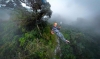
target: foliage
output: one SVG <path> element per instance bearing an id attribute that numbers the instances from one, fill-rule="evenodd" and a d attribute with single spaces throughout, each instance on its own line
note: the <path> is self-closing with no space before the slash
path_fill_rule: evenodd
<path id="1" fill-rule="evenodd" d="M 55 56 L 54 51 L 57 45 L 57 37 L 55 35 L 51 35 L 50 30 L 51 32 L 50 26 L 51 28 L 51 24 L 46 21 L 40 20 L 43 16 L 40 17 L 40 13 L 37 14 L 33 12 L 29 12 L 24 8 L 19 7 L 17 8 L 16 8 L 9 13 L 11 15 L 10 20 L 0 20 L 0 59 L 53 59 L 55 57 L 58 59 L 100 59 L 100 45 L 99 47 L 100 43 L 99 44 L 100 40 L 100 34 L 98 34 L 92 31 L 93 30 L 81 31 L 80 29 L 72 27 L 67 25 L 62 27 L 61 31 L 64 35 L 65 38 L 70 41 L 70 44 L 65 44 L 64 42 L 60 41 L 60 43 L 61 53 L 59 54 L 59 53 Z M 61 57 L 58 55 L 63 54 L 61 56 Z M 39 20 L 36 19 L 38 18 Z"/>
<path id="2" fill-rule="evenodd" d="M 0 59 L 49 59 L 53 58 L 54 51 L 56 44 L 55 35 L 51 35 L 50 31 L 50 27 L 48 23 L 45 21 L 40 22 L 42 23 L 36 24 L 37 23 L 33 20 L 35 20 L 32 14 L 31 13 L 26 11 L 26 9 L 14 9 L 14 11 L 13 9 L 11 13 L 10 13 L 12 17 L 9 18 L 12 20 L 3 21 L 0 23 L 0 27 L 2 27 L 0 35 Z M 42 36 L 39 34 L 42 33 Z M 38 24 L 38 28 L 37 26 Z"/>

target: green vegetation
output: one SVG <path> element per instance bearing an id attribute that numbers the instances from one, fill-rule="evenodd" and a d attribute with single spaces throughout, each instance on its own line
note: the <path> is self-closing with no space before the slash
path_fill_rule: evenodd
<path id="1" fill-rule="evenodd" d="M 62 52 L 62 57 L 60 58 L 64 59 L 68 58 L 66 59 L 99 59 L 100 58 L 99 55 L 100 50 L 99 43 L 100 45 L 99 41 L 100 42 L 99 38 L 100 39 L 99 35 L 100 37 L 100 34 L 95 33 L 93 30 L 89 31 L 91 30 L 82 31 L 81 29 L 75 28 L 71 26 L 67 26 L 67 28 L 65 27 L 64 29 L 64 26 L 62 30 L 61 30 L 67 39 L 70 40 L 71 43 L 68 45 L 62 44 L 63 42 L 61 44 Z"/>
<path id="2" fill-rule="evenodd" d="M 57 39 L 55 35 L 51 35 L 50 30 L 51 24 L 46 21 L 41 20 L 40 22 L 37 22 L 36 18 L 38 17 L 38 14 L 32 13 L 33 12 L 28 12 L 26 9 L 22 8 L 17 8 L 19 9 L 15 9 L 9 14 L 11 15 L 10 20 L 0 20 L 0 59 L 53 59 L 55 57 L 54 52 L 55 49 L 57 45 L 56 39 L 57 41 Z M 99 55 L 100 49 L 100 39 L 100 34 L 98 34 L 92 31 L 93 30 L 81 31 L 80 29 L 76 28 L 67 25 L 62 27 L 61 31 L 64 35 L 71 43 L 69 44 L 65 44 L 64 42 L 60 41 L 60 46 L 62 55 L 60 58 L 59 53 L 58 53 L 56 57 L 58 59 L 100 59 Z"/>
<path id="3" fill-rule="evenodd" d="M 54 51 L 56 44 L 56 39 L 55 35 L 51 35 L 50 31 L 50 27 L 49 23 L 48 23 L 45 21 L 41 21 L 41 23 L 37 24 L 35 18 L 36 20 L 35 16 L 32 16 L 35 14 L 31 15 L 33 14 L 24 10 L 26 9 L 15 9 L 17 10 L 12 10 L 11 15 L 13 17 L 9 18 L 12 20 L 6 20 L 5 22 L 3 19 L 1 23 L 0 21 L 0 29 L 1 27 L 0 32 L 0 59 L 50 59 L 54 57 Z M 40 34 L 41 33 L 43 34 Z"/>

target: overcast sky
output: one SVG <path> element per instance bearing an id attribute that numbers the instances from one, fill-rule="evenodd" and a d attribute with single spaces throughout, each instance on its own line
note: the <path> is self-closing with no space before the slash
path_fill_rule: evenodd
<path id="1" fill-rule="evenodd" d="M 53 18 L 58 15 L 62 17 L 62 18 L 66 18 L 66 20 L 71 19 L 73 21 L 74 21 L 78 18 L 80 17 L 81 18 L 86 18 L 86 19 L 90 18 L 94 16 L 98 13 L 100 13 L 100 0 L 48 0 L 46 1 L 50 2 L 51 6 L 51 8 L 53 12 L 52 18 Z"/>

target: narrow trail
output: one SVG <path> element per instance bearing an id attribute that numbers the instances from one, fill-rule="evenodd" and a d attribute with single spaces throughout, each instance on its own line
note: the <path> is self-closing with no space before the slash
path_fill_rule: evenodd
<path id="1" fill-rule="evenodd" d="M 55 55 L 54 59 L 58 59 L 56 58 L 57 56 L 61 58 L 62 54 L 61 52 L 60 41 L 59 42 L 60 37 L 59 39 L 58 36 L 56 40 L 57 44 L 54 51 L 54 55 Z"/>

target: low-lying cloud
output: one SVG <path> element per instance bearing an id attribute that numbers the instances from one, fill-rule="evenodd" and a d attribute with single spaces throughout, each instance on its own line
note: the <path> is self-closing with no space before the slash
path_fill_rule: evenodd
<path id="1" fill-rule="evenodd" d="M 66 18 L 66 22 L 67 20 L 70 21 L 74 21 L 78 18 L 87 18 L 91 16 L 92 16 L 93 13 L 92 10 L 91 10 L 87 7 L 83 5 L 76 3 L 76 1 L 68 0 L 47 0 L 50 2 L 51 6 L 51 8 L 53 12 L 52 18 L 54 18 L 55 15 L 58 15 L 64 18 Z M 58 18 L 59 18 L 59 17 L 58 16 Z M 64 21 L 65 21 L 65 20 L 64 19 Z"/>
<path id="2" fill-rule="evenodd" d="M 97 30 L 95 31 L 99 30 L 99 26 L 96 25 L 99 25 L 100 21 L 99 23 L 100 19 L 100 6 L 99 8 L 100 4 L 100 0 L 47 0 L 51 5 L 51 9 L 53 12 L 51 19 L 48 21 L 56 22 L 54 21 L 59 22 L 61 22 L 62 20 L 63 24 L 73 25 L 77 27 L 79 27 L 83 29 L 83 28 L 86 29 L 90 28 L 91 27 L 95 29 Z"/>
<path id="3" fill-rule="evenodd" d="M 5 20 L 3 21 L 8 20 L 9 20 L 11 16 L 10 14 L 11 10 L 7 9 L 2 9 L 1 7 L 0 12 L 0 20 Z"/>

